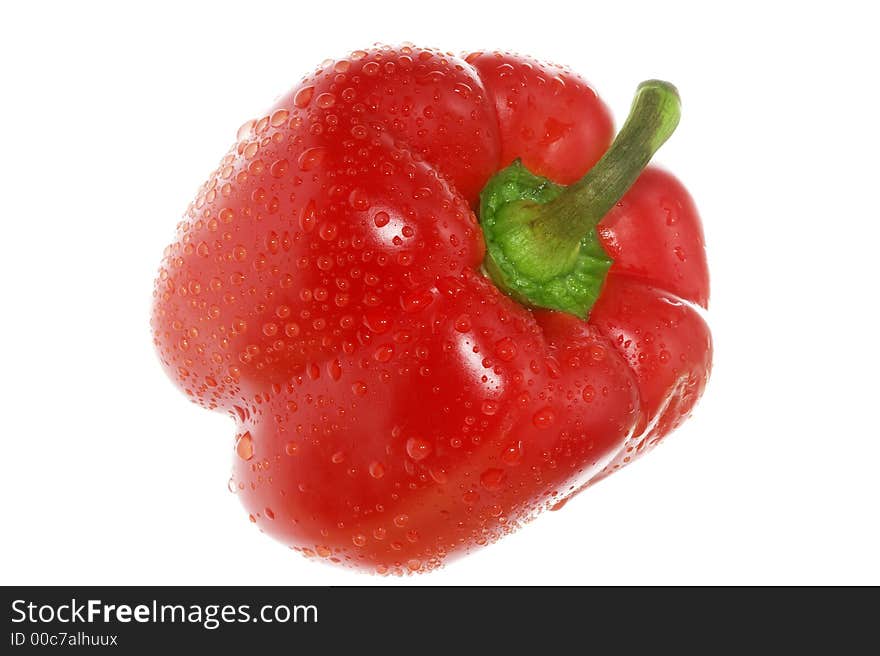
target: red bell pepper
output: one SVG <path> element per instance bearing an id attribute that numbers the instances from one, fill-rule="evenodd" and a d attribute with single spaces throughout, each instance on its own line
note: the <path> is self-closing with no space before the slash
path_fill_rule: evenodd
<path id="1" fill-rule="evenodd" d="M 572 494 L 646 453 L 687 416 L 704 389 L 711 365 L 711 336 L 697 306 L 707 306 L 709 287 L 700 220 L 686 189 L 670 174 L 645 165 L 679 122 L 679 95 L 668 83 L 652 81 L 639 86 L 630 117 L 613 143 L 611 115 L 588 84 L 568 70 L 515 55 L 487 51 L 460 58 L 434 49 L 379 47 L 322 64 L 263 116 L 242 125 L 235 143 L 197 194 L 163 260 L 155 288 L 152 324 L 155 344 L 167 372 L 195 403 L 230 415 L 237 423 L 231 486 L 261 529 L 303 554 L 382 573 L 425 571 L 511 532 L 544 508 L 559 507 Z"/>

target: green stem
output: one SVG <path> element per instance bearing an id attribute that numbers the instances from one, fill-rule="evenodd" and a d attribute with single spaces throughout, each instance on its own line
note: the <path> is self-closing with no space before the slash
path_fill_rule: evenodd
<path id="1" fill-rule="evenodd" d="M 660 147 L 673 133 L 680 120 L 680 100 L 676 88 L 666 81 L 649 80 L 640 84 L 635 95 L 629 116 L 610 147 L 596 165 L 578 181 L 569 186 L 555 199 L 541 206 L 532 219 L 531 227 L 536 244 L 541 244 L 546 253 L 566 253 L 577 248 L 581 239 L 601 221 L 632 185 Z"/>
<path id="2" fill-rule="evenodd" d="M 484 270 L 502 290 L 526 305 L 564 311 L 585 318 L 599 295 L 612 260 L 604 250 L 596 232 L 596 226 L 636 180 L 653 155 L 672 133 L 680 120 L 680 101 L 675 87 L 667 82 L 652 80 L 643 83 L 638 87 L 629 116 L 608 151 L 582 179 L 566 188 L 531 173 L 517 160 L 493 176 L 481 193 L 480 220 L 487 247 Z"/>

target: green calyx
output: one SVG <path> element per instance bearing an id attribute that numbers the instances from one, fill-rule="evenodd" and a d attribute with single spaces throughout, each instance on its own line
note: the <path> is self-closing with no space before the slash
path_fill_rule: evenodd
<path id="1" fill-rule="evenodd" d="M 530 172 L 517 160 L 491 178 L 481 193 L 480 220 L 487 247 L 485 271 L 502 290 L 526 305 L 563 311 L 585 319 L 598 297 L 612 261 L 599 242 L 596 226 L 636 180 L 653 155 L 675 130 L 680 116 L 680 101 L 675 87 L 665 82 L 653 80 L 639 84 L 629 117 L 606 153 L 584 177 L 569 186 L 560 185 Z"/>
<path id="2" fill-rule="evenodd" d="M 598 297 L 601 287 L 612 261 L 600 244 L 594 228 L 587 231 L 574 245 L 558 243 L 539 243 L 533 223 L 539 208 L 558 198 L 566 188 L 533 174 L 518 160 L 494 176 L 487 184 L 481 195 L 480 221 L 484 232 L 487 250 L 484 266 L 486 272 L 501 289 L 520 302 L 530 306 L 556 309 L 584 317 Z"/>

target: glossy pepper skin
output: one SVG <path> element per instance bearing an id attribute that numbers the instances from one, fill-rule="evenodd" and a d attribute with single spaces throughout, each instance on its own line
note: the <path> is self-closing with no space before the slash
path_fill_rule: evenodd
<path id="1" fill-rule="evenodd" d="M 529 308 L 506 295 L 480 271 L 487 251 L 475 213 L 481 192 L 492 175 L 518 158 L 531 172 L 568 185 L 583 176 L 607 150 L 614 134 L 609 112 L 586 82 L 568 70 L 507 53 L 482 52 L 462 58 L 432 49 L 376 47 L 320 66 L 262 116 L 241 126 L 235 143 L 193 201 L 164 257 L 156 284 L 152 325 L 155 344 L 169 376 L 199 405 L 228 414 L 236 421 L 232 488 L 260 529 L 307 556 L 380 573 L 424 572 L 512 531 L 541 511 L 649 451 L 687 416 L 704 389 L 711 365 L 711 339 L 700 311 L 708 302 L 709 285 L 700 220 L 688 192 L 671 174 L 649 166 L 596 228 L 602 246 L 614 261 L 587 319 L 552 310 Z"/>

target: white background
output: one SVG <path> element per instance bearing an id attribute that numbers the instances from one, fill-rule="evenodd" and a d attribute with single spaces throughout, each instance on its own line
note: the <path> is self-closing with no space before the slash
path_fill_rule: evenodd
<path id="1" fill-rule="evenodd" d="M 596 2 L 330 2 L 143 3 L 5 3 L 0 11 L 2 288 L 0 339 L 3 411 L 0 584 L 601 584 L 880 583 L 877 285 L 879 151 L 876 19 L 868 3 L 756 3 Z M 593 83 L 621 122 L 638 81 L 657 76 L 677 83 L 684 101 L 682 126 L 656 158 L 689 185 L 704 218 L 713 284 L 710 319 L 717 347 L 714 377 L 692 420 L 653 454 L 513 536 L 430 576 L 388 581 L 309 562 L 257 532 L 227 487 L 233 426 L 228 418 L 191 406 L 165 378 L 153 353 L 148 321 L 153 280 L 161 253 L 195 190 L 234 138 L 235 130 L 321 61 L 379 41 L 408 41 L 453 50 L 505 48 L 568 64 Z"/>

